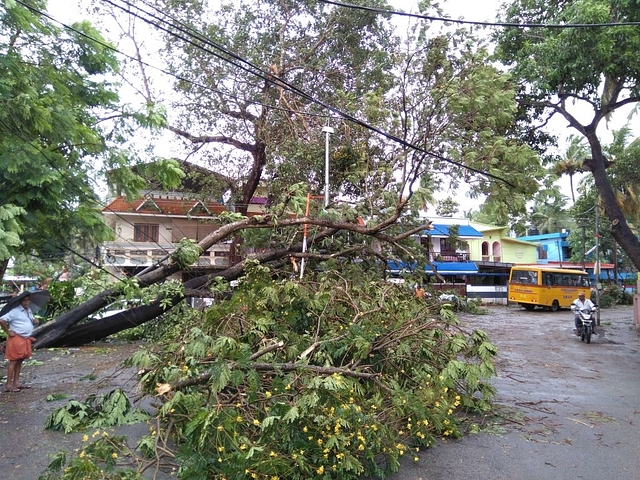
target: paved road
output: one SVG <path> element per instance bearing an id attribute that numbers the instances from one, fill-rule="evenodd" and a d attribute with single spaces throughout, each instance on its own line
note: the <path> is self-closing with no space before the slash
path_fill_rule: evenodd
<path id="1" fill-rule="evenodd" d="M 576 480 L 617 480 L 640 479 L 640 380 L 640 340 L 633 326 L 633 312 L 630 306 L 602 310 L 600 335 L 594 337 L 588 346 L 572 333 L 572 313 L 566 309 L 556 313 L 542 311 L 526 312 L 516 307 L 494 307 L 488 316 L 463 318 L 463 324 L 486 330 L 499 350 L 498 377 L 493 381 L 498 390 L 496 401 L 500 406 L 506 419 L 496 428 L 488 428 L 489 433 L 482 433 L 443 443 L 422 453 L 418 463 L 408 462 L 392 480 Z M 486 419 L 487 428 L 493 425 L 491 419 Z"/>

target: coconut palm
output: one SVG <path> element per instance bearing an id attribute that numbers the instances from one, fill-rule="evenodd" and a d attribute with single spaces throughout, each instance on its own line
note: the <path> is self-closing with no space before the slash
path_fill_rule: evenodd
<path id="1" fill-rule="evenodd" d="M 568 175 L 569 177 L 572 201 L 572 204 L 575 204 L 575 197 L 573 181 L 573 177 L 575 174 L 583 172 L 583 162 L 588 154 L 588 149 L 585 143 L 585 138 L 574 135 L 570 135 L 567 139 L 568 145 L 564 157 L 555 164 L 553 168 L 554 173 L 559 177 L 563 175 Z"/>

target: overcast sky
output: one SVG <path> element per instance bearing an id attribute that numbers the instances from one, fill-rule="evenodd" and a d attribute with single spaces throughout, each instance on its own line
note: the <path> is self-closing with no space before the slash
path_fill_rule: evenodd
<path id="1" fill-rule="evenodd" d="M 453 18 L 474 21 L 495 21 L 496 13 L 504 0 L 447 0 L 439 2 L 444 13 Z M 83 19 L 87 19 L 88 15 L 84 6 L 89 4 L 89 0 L 49 0 L 49 12 L 55 18 L 66 23 Z M 560 137 L 561 143 L 556 153 L 563 154 L 565 149 L 563 142 L 568 135 L 576 133 L 566 127 L 567 122 L 559 118 L 553 123 L 553 128 Z M 388 0 L 393 8 L 401 9 L 407 12 L 418 13 L 418 0 Z M 468 210 L 472 205 L 477 207 L 477 201 L 473 202 L 467 201 L 459 191 L 456 199 L 465 200 L 463 208 Z M 612 128 L 619 128 L 625 123 L 624 115 L 618 115 Z M 570 196 L 568 185 L 569 181 L 567 176 L 562 181 L 562 187 L 566 194 Z M 604 130 L 600 135 L 604 137 L 611 136 Z M 427 20 L 411 19 L 412 22 Z M 406 19 L 408 17 L 398 17 Z"/>

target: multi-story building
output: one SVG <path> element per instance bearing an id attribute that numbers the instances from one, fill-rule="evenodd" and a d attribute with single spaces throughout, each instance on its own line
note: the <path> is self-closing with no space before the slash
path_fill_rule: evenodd
<path id="1" fill-rule="evenodd" d="M 105 268 L 118 276 L 126 276 L 134 274 L 158 261 L 172 252 L 178 242 L 184 238 L 200 241 L 219 226 L 215 218 L 227 208 L 223 205 L 212 201 L 195 200 L 177 192 L 167 193 L 153 192 L 129 202 L 124 196 L 115 197 L 102 211 L 107 223 L 114 231 L 116 240 L 102 244 L 102 256 Z M 230 243 L 216 244 L 202 255 L 192 270 L 201 273 L 224 268 L 229 265 Z"/>

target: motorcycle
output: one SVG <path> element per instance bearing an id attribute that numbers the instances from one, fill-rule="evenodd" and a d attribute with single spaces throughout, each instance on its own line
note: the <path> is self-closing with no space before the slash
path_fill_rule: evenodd
<path id="1" fill-rule="evenodd" d="M 579 322 L 576 334 L 581 337 L 581 341 L 591 342 L 591 337 L 594 332 L 595 325 L 593 316 L 597 309 L 597 305 L 591 308 L 587 307 L 579 308 L 572 304 L 571 309 L 575 316 L 577 312 Z"/>

